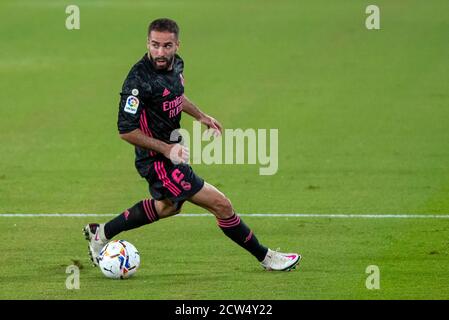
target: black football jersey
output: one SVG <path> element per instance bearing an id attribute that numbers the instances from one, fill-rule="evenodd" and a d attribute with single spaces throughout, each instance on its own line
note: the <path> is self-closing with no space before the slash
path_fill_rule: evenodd
<path id="1" fill-rule="evenodd" d="M 180 128 L 180 123 L 184 90 L 183 69 L 184 65 L 183 61 L 179 55 L 175 55 L 172 70 L 156 70 L 146 53 L 143 58 L 136 63 L 131 69 L 123 84 L 119 106 L 118 119 L 118 129 L 120 133 L 127 133 L 139 128 L 144 134 L 163 141 L 167 143 L 173 143 L 177 141 L 170 141 L 170 137 L 173 131 Z M 153 161 L 163 158 L 163 155 L 151 150 L 144 149 L 136 146 L 135 149 L 136 158 L 135 165 L 141 176 L 144 177 L 148 175 L 148 171 Z"/>

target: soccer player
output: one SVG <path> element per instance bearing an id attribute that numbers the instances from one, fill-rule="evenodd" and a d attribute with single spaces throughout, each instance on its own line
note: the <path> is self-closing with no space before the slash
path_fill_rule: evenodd
<path id="1" fill-rule="evenodd" d="M 108 241 L 121 232 L 139 227 L 178 214 L 184 202 L 188 201 L 205 209 L 215 215 L 218 225 L 227 236 L 254 256 L 265 270 L 288 271 L 296 267 L 301 257 L 299 254 L 274 251 L 260 244 L 254 233 L 235 212 L 231 202 L 224 194 L 195 174 L 188 162 L 189 151 L 177 141 L 172 141 L 171 133 L 180 128 L 181 113 L 185 112 L 217 134 L 221 134 L 222 126 L 217 120 L 203 112 L 184 95 L 183 61 L 177 53 L 179 46 L 179 28 L 175 21 L 168 19 L 157 19 L 149 24 L 147 42 L 148 52 L 133 66 L 123 84 L 118 114 L 118 131 L 122 139 L 135 146 L 135 165 L 140 175 L 148 181 L 151 198 L 140 201 L 105 224 L 91 223 L 83 229 L 88 245 L 90 257 L 94 265 L 98 265 L 98 257 L 101 249 Z"/>

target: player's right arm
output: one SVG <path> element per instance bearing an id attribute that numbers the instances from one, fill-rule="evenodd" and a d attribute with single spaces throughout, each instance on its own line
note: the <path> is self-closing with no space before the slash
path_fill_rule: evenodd
<path id="1" fill-rule="evenodd" d="M 149 150 L 153 150 L 162 154 L 167 158 L 172 160 L 175 163 L 186 163 L 189 158 L 189 153 L 188 149 L 183 146 L 179 144 L 168 144 L 158 139 L 150 137 L 146 135 L 139 129 L 132 130 L 134 131 L 124 133 L 120 133 L 120 137 L 124 140 L 133 145 Z"/>
<path id="2" fill-rule="evenodd" d="M 158 139 L 150 137 L 146 135 L 138 128 L 132 131 L 124 133 L 118 133 L 122 139 L 135 146 L 150 150 L 153 150 L 160 153 L 165 154 L 169 153 L 170 145 Z"/>

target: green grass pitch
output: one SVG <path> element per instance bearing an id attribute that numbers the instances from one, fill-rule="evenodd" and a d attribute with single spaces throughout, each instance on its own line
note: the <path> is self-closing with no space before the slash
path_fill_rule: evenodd
<path id="1" fill-rule="evenodd" d="M 126 281 L 110 281 L 90 267 L 81 230 L 92 218 L 46 217 L 0 217 L 3 259 L 0 268 L 0 299 L 448 299 L 447 272 L 449 264 L 449 220 L 430 217 L 449 213 L 449 55 L 447 1 L 375 1 L 380 9 L 380 30 L 365 29 L 367 1 L 236 1 L 87 1 L 75 1 L 81 12 L 81 30 L 65 29 L 67 1 L 4 1 L 0 3 L 0 196 L 0 213 L 119 213 L 148 195 L 146 182 L 139 178 L 134 168 L 132 147 L 119 139 L 115 128 L 120 87 L 131 66 L 145 53 L 146 27 L 152 19 L 166 16 L 177 20 L 181 28 L 181 55 L 185 62 L 186 95 L 228 128 L 279 129 L 279 171 L 273 176 L 259 176 L 259 165 L 194 165 L 195 171 L 226 194 L 240 213 L 393 214 L 429 214 L 429 218 L 411 219 L 244 217 L 262 242 L 275 249 L 300 252 L 305 257 L 297 270 L 287 273 L 263 273 L 257 262 L 223 235 L 212 217 L 175 217 L 119 236 L 135 244 L 142 256 L 142 267 L 134 278 Z M 80 290 L 66 290 L 67 265 L 80 265 Z M 380 290 L 368 290 L 365 285 L 368 265 L 380 267 Z M 187 213 L 206 211 L 188 204 L 183 209 Z M 191 120 L 184 115 L 183 126 L 191 129 Z"/>

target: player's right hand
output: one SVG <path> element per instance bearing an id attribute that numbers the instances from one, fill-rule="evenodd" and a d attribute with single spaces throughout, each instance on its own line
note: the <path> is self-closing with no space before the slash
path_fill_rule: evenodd
<path id="1" fill-rule="evenodd" d="M 184 163 L 188 163 L 189 161 L 190 153 L 188 148 L 187 147 L 180 144 L 170 144 L 168 148 L 166 153 L 164 153 L 164 156 L 168 158 L 175 164 Z"/>

